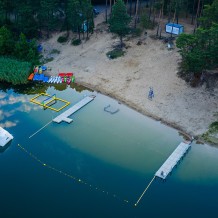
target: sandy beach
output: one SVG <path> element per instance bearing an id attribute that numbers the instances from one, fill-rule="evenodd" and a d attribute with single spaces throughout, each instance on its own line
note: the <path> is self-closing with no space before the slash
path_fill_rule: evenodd
<path id="1" fill-rule="evenodd" d="M 96 29 L 95 33 L 91 35 L 90 39 L 77 46 L 72 46 L 70 42 L 63 44 L 57 43 L 57 37 L 64 33 L 60 33 L 54 34 L 52 38 L 42 43 L 46 52 L 48 52 L 49 48 L 56 49 L 61 52 L 53 60 L 46 65 L 50 68 L 49 75 L 56 75 L 60 72 L 74 72 L 76 79 L 76 83 L 78 83 L 108 95 L 146 115 L 163 122 L 189 135 L 196 136 L 203 134 L 211 123 L 217 120 L 216 116 L 218 109 L 218 87 L 211 92 L 203 86 L 195 88 L 190 87 L 185 81 L 178 77 L 178 64 L 181 58 L 176 48 L 168 50 L 167 46 L 163 41 L 152 39 L 150 36 L 156 32 L 148 31 L 147 37 L 143 35 L 142 37 L 133 39 L 125 38 L 124 42 L 127 48 L 124 56 L 114 60 L 110 60 L 106 55 L 108 51 L 112 50 L 112 46 L 119 42 L 118 38 L 108 32 L 106 25 L 101 23 L 104 15 L 100 14 L 95 21 Z M 152 101 L 148 99 L 149 87 L 153 87 L 154 93 L 154 97 Z M 136 45 L 140 38 L 142 45 Z"/>

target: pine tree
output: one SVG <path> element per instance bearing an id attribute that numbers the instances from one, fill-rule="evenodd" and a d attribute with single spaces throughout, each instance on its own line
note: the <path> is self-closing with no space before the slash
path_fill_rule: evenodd
<path id="1" fill-rule="evenodd" d="M 129 15 L 127 13 L 125 5 L 123 1 L 121 0 L 117 0 L 117 1 L 114 6 L 113 5 L 111 17 L 109 21 L 110 27 L 110 31 L 118 35 L 120 38 L 121 48 L 123 44 L 123 37 L 128 33 L 129 29 L 128 24 L 129 26 L 130 19 Z"/>
<path id="2" fill-rule="evenodd" d="M 86 28 L 87 30 L 82 29 L 84 30 L 82 31 L 87 33 L 87 37 L 86 37 L 88 40 L 89 32 L 90 31 L 92 32 L 94 27 L 93 14 L 93 8 L 90 2 L 90 0 L 82 0 L 81 3 L 82 13 L 84 16 L 84 21 L 83 21 L 86 26 Z"/>
<path id="3" fill-rule="evenodd" d="M 7 28 L 3 26 L 3 27 L 0 28 L 0 55 L 11 55 L 11 54 L 13 51 L 13 39 L 12 34 Z"/>
<path id="4" fill-rule="evenodd" d="M 5 21 L 6 22 L 8 21 L 10 14 L 12 11 L 14 7 L 13 1 L 11 0 L 1 0 L 0 3 L 0 11 L 3 15 L 4 18 L 3 18 Z"/>
<path id="5" fill-rule="evenodd" d="M 57 20 L 55 14 L 57 11 L 57 5 L 58 1 L 56 0 L 41 0 L 40 2 L 41 8 L 40 6 L 40 10 L 38 14 L 38 18 L 40 22 L 41 25 L 45 25 L 43 26 L 46 27 L 47 31 L 47 38 L 49 38 L 50 32 L 50 31 L 54 29 L 57 23 Z"/>
<path id="6" fill-rule="evenodd" d="M 20 1 L 16 8 L 17 10 L 17 24 L 16 26 L 20 32 L 24 33 L 28 38 L 32 38 L 37 36 L 38 26 L 36 20 L 34 16 L 34 9 L 32 6 L 31 0 L 27 0 L 29 1 Z"/>
<path id="7" fill-rule="evenodd" d="M 67 5 L 67 9 L 66 13 L 67 17 L 67 22 L 69 26 L 72 31 L 77 31 L 78 33 L 79 38 L 80 40 L 80 36 L 81 28 L 83 20 L 83 16 L 81 8 L 81 5 L 79 0 L 68 0 Z"/>
<path id="8" fill-rule="evenodd" d="M 208 28 L 211 27 L 214 22 L 218 23 L 218 0 L 214 0 L 212 4 L 210 5 L 206 5 L 205 9 L 204 10 L 203 16 L 200 19 L 201 26 L 204 28 Z"/>
<path id="9" fill-rule="evenodd" d="M 37 48 L 35 40 L 27 41 L 26 36 L 22 33 L 21 32 L 19 40 L 16 42 L 14 52 L 14 56 L 18 59 L 22 61 L 27 61 L 35 64 L 39 64 L 37 63 L 39 60 L 39 53 L 37 52 Z"/>

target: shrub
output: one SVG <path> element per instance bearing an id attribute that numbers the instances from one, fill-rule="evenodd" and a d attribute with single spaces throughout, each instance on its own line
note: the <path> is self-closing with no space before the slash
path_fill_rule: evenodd
<path id="1" fill-rule="evenodd" d="M 143 15 L 142 13 L 141 20 L 141 26 L 145 29 L 154 29 L 154 28 L 156 24 L 157 23 L 154 23 L 150 20 L 149 19 L 147 14 L 145 12 Z"/>
<path id="2" fill-rule="evenodd" d="M 22 61 L 26 61 L 30 62 L 34 65 L 35 64 L 39 64 L 39 54 L 37 50 L 36 41 L 34 40 L 27 40 L 25 35 L 21 33 L 18 41 L 16 42 L 14 50 L 14 57 Z"/>
<path id="3" fill-rule="evenodd" d="M 107 52 L 106 56 L 107 54 L 107 58 L 108 57 L 111 59 L 115 59 L 124 55 L 125 52 L 121 49 L 114 49 L 114 50 Z"/>
<path id="4" fill-rule="evenodd" d="M 131 30 L 132 34 L 134 37 L 138 37 L 141 36 L 143 30 L 140 28 L 135 28 Z"/>
<path id="5" fill-rule="evenodd" d="M 81 44 L 81 40 L 79 39 L 72 39 L 72 43 L 71 44 L 75 46 L 80 45 Z"/>
<path id="6" fill-rule="evenodd" d="M 60 51 L 56 49 L 52 49 L 50 53 L 51 54 L 60 54 Z"/>
<path id="7" fill-rule="evenodd" d="M 60 43 L 64 43 L 67 42 L 68 38 L 68 36 L 62 36 L 58 37 L 57 41 Z"/>
<path id="8" fill-rule="evenodd" d="M 213 122 L 212 124 L 210 124 L 209 128 L 215 131 L 218 131 L 218 121 Z"/>

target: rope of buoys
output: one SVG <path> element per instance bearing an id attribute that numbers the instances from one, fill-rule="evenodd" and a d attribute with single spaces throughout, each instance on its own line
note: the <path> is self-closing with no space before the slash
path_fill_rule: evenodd
<path id="1" fill-rule="evenodd" d="M 153 178 L 143 192 L 136 203 L 135 202 L 135 206 L 137 206 L 143 196 L 150 186 L 154 180 L 155 179 L 155 175 Z"/>
<path id="2" fill-rule="evenodd" d="M 43 166 L 58 173 L 67 177 L 75 181 L 88 186 L 93 190 L 96 190 L 112 197 L 116 198 L 116 199 L 126 203 L 129 203 L 129 201 L 125 199 L 123 199 L 119 197 L 115 194 L 113 194 L 98 187 L 90 184 L 86 182 L 79 178 L 77 178 L 61 170 L 55 168 L 49 165 L 38 158 L 33 154 L 27 150 L 22 146 L 20 144 L 16 145 L 23 151 L 27 154 L 33 159 L 39 163 Z"/>
<path id="3" fill-rule="evenodd" d="M 31 138 L 43 129 L 52 122 L 52 120 L 50 121 L 37 131 L 28 138 L 30 139 Z"/>

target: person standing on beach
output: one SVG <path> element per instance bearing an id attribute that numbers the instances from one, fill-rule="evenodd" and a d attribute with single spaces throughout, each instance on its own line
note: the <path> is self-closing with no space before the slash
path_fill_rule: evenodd
<path id="1" fill-rule="evenodd" d="M 151 99 L 154 98 L 154 94 L 153 87 L 149 87 L 149 91 L 148 98 L 149 100 L 153 100 Z"/>

